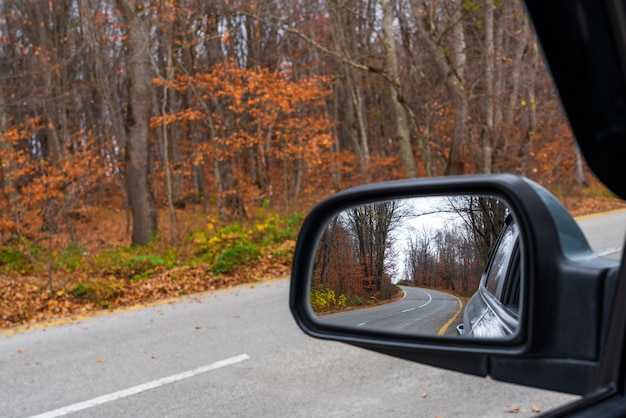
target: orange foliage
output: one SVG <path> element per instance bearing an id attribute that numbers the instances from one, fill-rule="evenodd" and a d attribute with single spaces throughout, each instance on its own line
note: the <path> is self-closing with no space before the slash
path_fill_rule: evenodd
<path id="1" fill-rule="evenodd" d="M 246 197 L 246 203 L 251 204 L 263 196 L 281 199 L 287 203 L 292 196 L 314 189 L 318 184 L 327 184 L 328 178 L 319 174 L 328 172 L 333 156 L 329 149 L 335 140 L 330 132 L 332 124 L 324 110 L 324 98 L 330 94 L 330 84 L 327 78 L 320 76 L 292 80 L 288 74 L 282 71 L 273 72 L 267 69 L 242 69 L 232 60 L 227 60 L 208 71 L 191 75 L 177 75 L 167 86 L 177 91 L 193 93 L 189 107 L 168 115 L 153 118 L 151 124 L 153 128 L 178 122 L 183 125 L 191 123 L 208 134 L 209 140 L 199 144 L 194 151 L 193 163 L 216 160 L 232 162 L 239 193 Z M 298 176 L 308 181 L 295 184 Z M 164 81 L 157 79 L 154 84 L 163 85 Z"/>
<path id="2" fill-rule="evenodd" d="M 44 125 L 37 119 L 30 119 L 24 123 L 11 126 L 1 140 L 11 144 L 0 151 L 0 160 L 3 164 L 3 193 L 0 197 L 0 208 L 5 216 L 11 217 L 0 221 L 0 234 L 5 236 L 19 228 L 21 234 L 30 235 L 38 224 L 56 230 L 69 212 L 80 206 L 82 197 L 96 185 L 102 186 L 106 182 L 105 177 L 111 174 L 112 167 L 106 167 L 101 160 L 97 139 L 89 132 L 76 132 L 71 139 L 71 143 L 76 144 L 57 162 L 51 158 L 45 159 L 43 155 L 36 155 L 27 143 L 31 139 L 44 132 Z M 35 209 L 41 217 L 40 222 L 24 222 L 23 215 Z"/>

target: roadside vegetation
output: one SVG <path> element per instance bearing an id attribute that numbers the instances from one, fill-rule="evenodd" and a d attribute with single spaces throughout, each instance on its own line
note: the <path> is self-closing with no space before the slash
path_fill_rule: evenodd
<path id="1" fill-rule="evenodd" d="M 245 222 L 220 223 L 213 218 L 191 213 L 181 213 L 181 221 L 189 230 L 181 236 L 179 245 L 172 247 L 168 241 L 157 238 L 147 246 L 134 246 L 124 245 L 128 235 L 120 212 L 86 208 L 76 226 L 76 231 L 92 237 L 82 244 L 72 243 L 65 234 L 56 234 L 49 242 L 44 231 L 40 237 L 12 237 L 10 243 L 0 248 L 0 329 L 51 319 L 55 317 L 76 315 L 103 309 L 110 309 L 249 283 L 253 284 L 265 280 L 286 277 L 289 271 L 295 240 L 302 218 L 301 214 L 281 215 L 258 211 L 257 216 Z"/>

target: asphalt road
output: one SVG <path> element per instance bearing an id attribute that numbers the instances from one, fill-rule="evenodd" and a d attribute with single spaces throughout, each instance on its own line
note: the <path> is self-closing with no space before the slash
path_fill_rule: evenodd
<path id="1" fill-rule="evenodd" d="M 418 416 L 423 417 L 511 417 L 510 411 L 517 411 L 516 416 L 536 416 L 530 408 L 536 407 L 543 411 L 574 400 L 573 396 L 510 385 L 416 364 L 336 343 L 315 340 L 306 336 L 297 328 L 288 311 L 288 280 L 279 280 L 186 299 L 173 303 L 82 319 L 58 325 L 19 332 L 0 332 L 0 417 L 58 416 L 95 417 L 380 417 Z M 593 247 L 600 252 L 614 251 L 623 240 L 626 212 L 580 221 L 583 228 L 601 232 L 590 238 Z"/>
<path id="2" fill-rule="evenodd" d="M 626 231 L 626 211 L 615 211 L 599 216 L 590 216 L 579 219 L 578 223 L 588 240 L 592 248 L 596 253 L 609 258 L 618 259 L 621 257 Z"/>
<path id="3" fill-rule="evenodd" d="M 359 309 L 347 312 L 322 316 L 323 320 L 338 324 L 379 329 L 395 330 L 412 333 L 436 335 L 450 330 L 453 334 L 457 334 L 455 328 L 451 326 L 451 319 L 458 317 L 461 311 L 462 305 L 458 298 L 446 293 L 430 289 L 401 286 L 406 295 L 397 302 L 382 305 L 371 308 Z"/>

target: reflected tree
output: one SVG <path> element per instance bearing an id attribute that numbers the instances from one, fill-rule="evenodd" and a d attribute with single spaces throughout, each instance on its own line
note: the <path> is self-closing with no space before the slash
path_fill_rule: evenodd
<path id="1" fill-rule="evenodd" d="M 460 216 L 484 263 L 488 260 L 489 255 L 501 230 L 504 225 L 508 210 L 506 205 L 502 200 L 492 197 L 468 196 L 458 196 L 460 197 L 449 198 L 449 203 L 452 210 Z"/>
<path id="2" fill-rule="evenodd" d="M 392 277 L 396 267 L 389 261 L 393 259 L 394 230 L 400 226 L 405 218 L 411 215 L 412 208 L 398 201 L 385 201 L 356 207 L 343 212 L 330 222 L 320 241 L 314 263 L 312 286 L 313 292 L 325 292 L 328 298 L 343 297 L 345 302 L 351 304 L 359 304 L 365 301 L 371 302 L 392 297 L 398 289 L 392 283 Z"/>
<path id="3" fill-rule="evenodd" d="M 361 269 L 365 285 L 370 289 L 370 293 L 382 294 L 383 298 L 388 297 L 383 286 L 386 282 L 391 283 L 390 265 L 386 261 L 392 246 L 392 233 L 410 213 L 410 209 L 397 201 L 387 201 L 356 207 L 346 212 L 347 226 L 352 235 L 353 240 L 352 244 Z"/>
<path id="4" fill-rule="evenodd" d="M 508 213 L 506 205 L 497 198 L 481 196 L 460 196 L 448 198 L 445 206 L 439 209 L 439 213 L 448 213 L 452 218 L 441 228 L 430 228 L 425 226 L 413 232 L 408 241 L 405 258 L 405 279 L 403 283 L 410 285 L 444 289 L 463 294 L 469 294 L 477 288 L 489 256 Z"/>
<path id="5" fill-rule="evenodd" d="M 458 224 L 438 229 L 422 229 L 410 238 L 405 261 L 405 270 L 407 279 L 403 283 L 408 285 L 441 289 L 463 294 L 469 294 L 477 288 L 485 264 L 475 246 L 468 230 Z"/>

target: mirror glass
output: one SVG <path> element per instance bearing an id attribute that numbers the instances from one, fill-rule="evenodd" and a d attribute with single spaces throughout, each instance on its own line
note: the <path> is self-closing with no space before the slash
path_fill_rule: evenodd
<path id="1" fill-rule="evenodd" d="M 344 210 L 331 219 L 317 246 L 310 284 L 310 305 L 318 319 L 340 325 L 388 330 L 411 334 L 458 336 L 462 338 L 511 338 L 518 329 L 522 268 L 519 230 L 510 209 L 503 200 L 493 196 L 460 195 L 415 197 L 373 202 Z"/>

